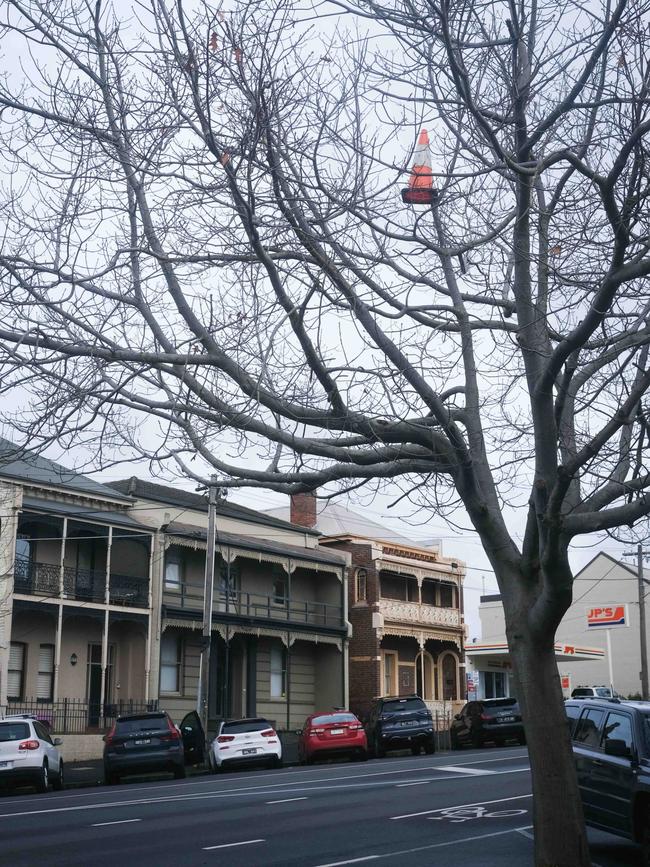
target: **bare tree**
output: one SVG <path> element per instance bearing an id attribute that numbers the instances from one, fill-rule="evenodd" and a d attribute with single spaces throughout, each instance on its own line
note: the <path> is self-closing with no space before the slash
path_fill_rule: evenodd
<path id="1" fill-rule="evenodd" d="M 4 393 L 29 394 L 28 405 L 10 419 L 33 442 L 94 442 L 98 464 L 120 457 L 147 456 L 201 480 L 216 471 L 227 484 L 298 492 L 326 485 L 329 492 L 389 479 L 431 514 L 463 507 L 480 537 L 503 593 L 509 642 L 526 727 L 533 779 L 536 864 L 585 865 L 589 858 L 554 652 L 554 633 L 572 598 L 569 544 L 582 534 L 633 524 L 650 513 L 646 394 L 650 380 L 649 51 L 648 0 L 583 4 L 576 0 L 454 0 L 335 0 L 310 12 L 293 2 L 236 4 L 228 11 L 154 0 L 123 18 L 102 3 L 5 0 L 6 44 L 22 44 L 0 87 L 3 146 L 12 166 L 3 186 L 4 247 L 0 259 Z M 431 134 L 435 193 L 429 207 L 403 205 L 398 191 L 407 181 L 410 149 L 421 125 Z M 527 512 L 524 540 L 518 545 L 502 514 L 512 504 Z"/>

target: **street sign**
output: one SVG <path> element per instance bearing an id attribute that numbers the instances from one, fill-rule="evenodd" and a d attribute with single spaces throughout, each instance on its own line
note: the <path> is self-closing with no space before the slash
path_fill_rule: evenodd
<path id="1" fill-rule="evenodd" d="M 586 613 L 588 629 L 609 629 L 629 626 L 628 613 L 626 604 L 614 604 L 605 606 L 588 608 Z"/>
<path id="2" fill-rule="evenodd" d="M 571 675 L 561 675 L 561 686 L 562 690 L 567 692 L 571 690 Z"/>

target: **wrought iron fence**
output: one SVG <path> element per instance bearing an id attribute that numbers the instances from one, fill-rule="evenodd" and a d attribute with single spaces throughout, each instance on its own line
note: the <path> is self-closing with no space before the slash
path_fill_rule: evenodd
<path id="1" fill-rule="evenodd" d="M 61 566 L 54 564 L 35 562 L 28 558 L 16 557 L 14 565 L 14 583 L 15 591 L 20 593 L 53 597 L 61 597 Z M 106 583 L 106 572 L 99 570 L 81 569 L 63 566 L 62 586 L 64 598 L 103 603 L 105 599 Z M 148 578 L 142 578 L 122 575 L 111 572 L 109 584 L 109 599 L 111 604 L 144 607 L 148 606 Z"/>
<path id="2" fill-rule="evenodd" d="M 432 712 L 434 735 L 436 750 L 450 750 L 450 729 L 453 714 L 451 710 L 441 711 L 437 710 Z"/>
<path id="3" fill-rule="evenodd" d="M 127 700 L 121 699 L 117 702 L 102 705 L 83 700 L 66 698 L 55 702 L 45 702 L 34 699 L 12 702 L 0 708 L 0 717 L 27 714 L 45 723 L 53 734 L 69 734 L 102 733 L 112 726 L 116 718 L 121 715 L 155 711 L 158 709 L 158 701 Z"/>

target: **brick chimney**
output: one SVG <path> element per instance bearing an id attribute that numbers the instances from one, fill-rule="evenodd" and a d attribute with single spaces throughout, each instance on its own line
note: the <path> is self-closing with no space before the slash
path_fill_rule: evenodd
<path id="1" fill-rule="evenodd" d="M 290 522 L 309 528 L 315 527 L 317 522 L 317 502 L 315 494 L 311 491 L 306 493 L 292 494 L 290 497 Z"/>

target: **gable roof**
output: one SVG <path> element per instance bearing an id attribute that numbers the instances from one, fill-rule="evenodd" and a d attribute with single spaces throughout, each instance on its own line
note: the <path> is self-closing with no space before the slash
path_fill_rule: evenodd
<path id="1" fill-rule="evenodd" d="M 0 478 L 38 486 L 52 487 L 81 494 L 87 494 L 128 504 L 130 500 L 117 490 L 92 479 L 38 454 L 34 451 L 22 447 L 6 439 L 0 437 Z"/>
<path id="2" fill-rule="evenodd" d="M 186 491 L 178 488 L 146 481 L 134 476 L 111 484 L 117 490 L 132 497 L 148 500 L 159 503 L 172 505 L 207 513 L 208 509 L 208 499 L 206 495 Z M 217 514 L 223 516 L 271 527 L 280 528 L 309 535 L 318 536 L 318 531 L 306 528 L 272 516 L 267 513 L 224 500 L 217 503 Z"/>

